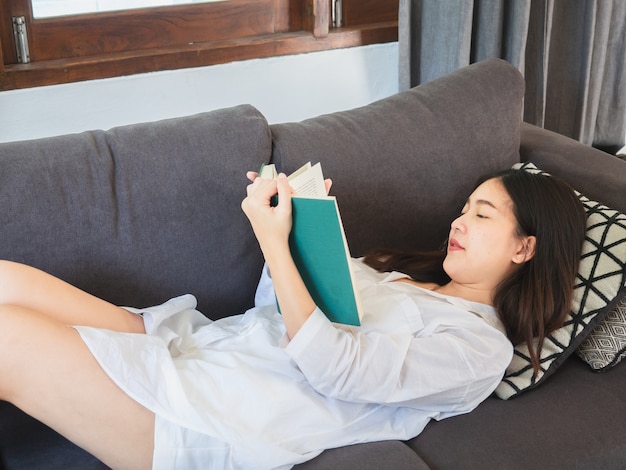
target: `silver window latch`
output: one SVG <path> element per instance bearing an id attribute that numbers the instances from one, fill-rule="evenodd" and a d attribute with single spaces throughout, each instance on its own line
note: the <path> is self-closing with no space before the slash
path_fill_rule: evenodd
<path id="1" fill-rule="evenodd" d="M 18 63 L 29 63 L 30 59 L 25 17 L 23 15 L 18 17 L 12 17 L 13 29 Z"/>

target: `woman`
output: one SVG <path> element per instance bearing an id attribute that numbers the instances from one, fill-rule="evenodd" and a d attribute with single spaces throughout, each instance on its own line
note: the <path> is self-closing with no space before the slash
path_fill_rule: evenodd
<path id="1" fill-rule="evenodd" d="M 559 326 L 568 310 L 585 227 L 584 213 L 572 191 L 556 179 L 512 171 L 486 179 L 469 197 L 460 216 L 452 223 L 445 259 L 433 275 L 414 258 L 382 252 L 365 260 L 386 273 L 377 271 L 358 260 L 353 262 L 365 309 L 361 328 L 332 325 L 314 304 L 293 263 L 287 243 L 291 225 L 291 190 L 284 174 L 272 182 L 250 173 L 251 184 L 242 206 L 251 223 L 273 277 L 261 281 L 258 294 L 259 306 L 241 315 L 213 322 L 199 314 L 190 295 L 141 311 L 116 307 L 32 268 L 6 261 L 0 265 L 0 397 L 43 421 L 114 468 L 284 468 L 311 459 L 327 448 L 380 439 L 407 439 L 419 433 L 428 421 L 471 411 L 494 390 L 510 360 L 513 343 L 543 338 L 550 330 Z M 278 192 L 280 203 L 272 208 L 269 199 Z M 281 306 L 281 316 L 276 312 L 274 292 Z"/>

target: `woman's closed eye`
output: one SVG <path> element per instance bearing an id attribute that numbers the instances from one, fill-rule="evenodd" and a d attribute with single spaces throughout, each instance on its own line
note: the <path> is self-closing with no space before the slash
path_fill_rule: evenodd
<path id="1" fill-rule="evenodd" d="M 489 218 L 486 214 L 482 213 L 475 213 L 474 216 L 481 219 L 485 219 Z M 466 215 L 469 211 L 467 208 L 465 208 L 460 212 L 460 216 L 462 216 Z"/>

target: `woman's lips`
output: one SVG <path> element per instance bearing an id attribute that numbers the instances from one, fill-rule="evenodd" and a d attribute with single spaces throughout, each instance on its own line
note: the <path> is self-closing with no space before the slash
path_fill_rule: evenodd
<path id="1" fill-rule="evenodd" d="M 457 251 L 462 250 L 464 249 L 462 245 L 455 239 L 450 239 L 448 245 L 448 251 Z"/>

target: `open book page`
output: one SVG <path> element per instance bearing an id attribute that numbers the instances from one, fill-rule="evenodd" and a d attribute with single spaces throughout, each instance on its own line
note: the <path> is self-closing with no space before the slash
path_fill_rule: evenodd
<path id="1" fill-rule="evenodd" d="M 320 163 L 313 165 L 309 162 L 288 176 L 289 183 L 296 193 L 297 197 L 320 198 L 326 196 L 326 190 L 322 171 Z M 259 177 L 266 179 L 276 179 L 278 173 L 274 164 L 263 165 L 259 172 Z"/>
<path id="2" fill-rule="evenodd" d="M 320 162 L 310 167 L 310 162 L 303 171 L 298 170 L 288 177 L 291 186 L 295 191 L 297 197 L 302 197 L 317 198 L 326 197 L 326 190 Z"/>

